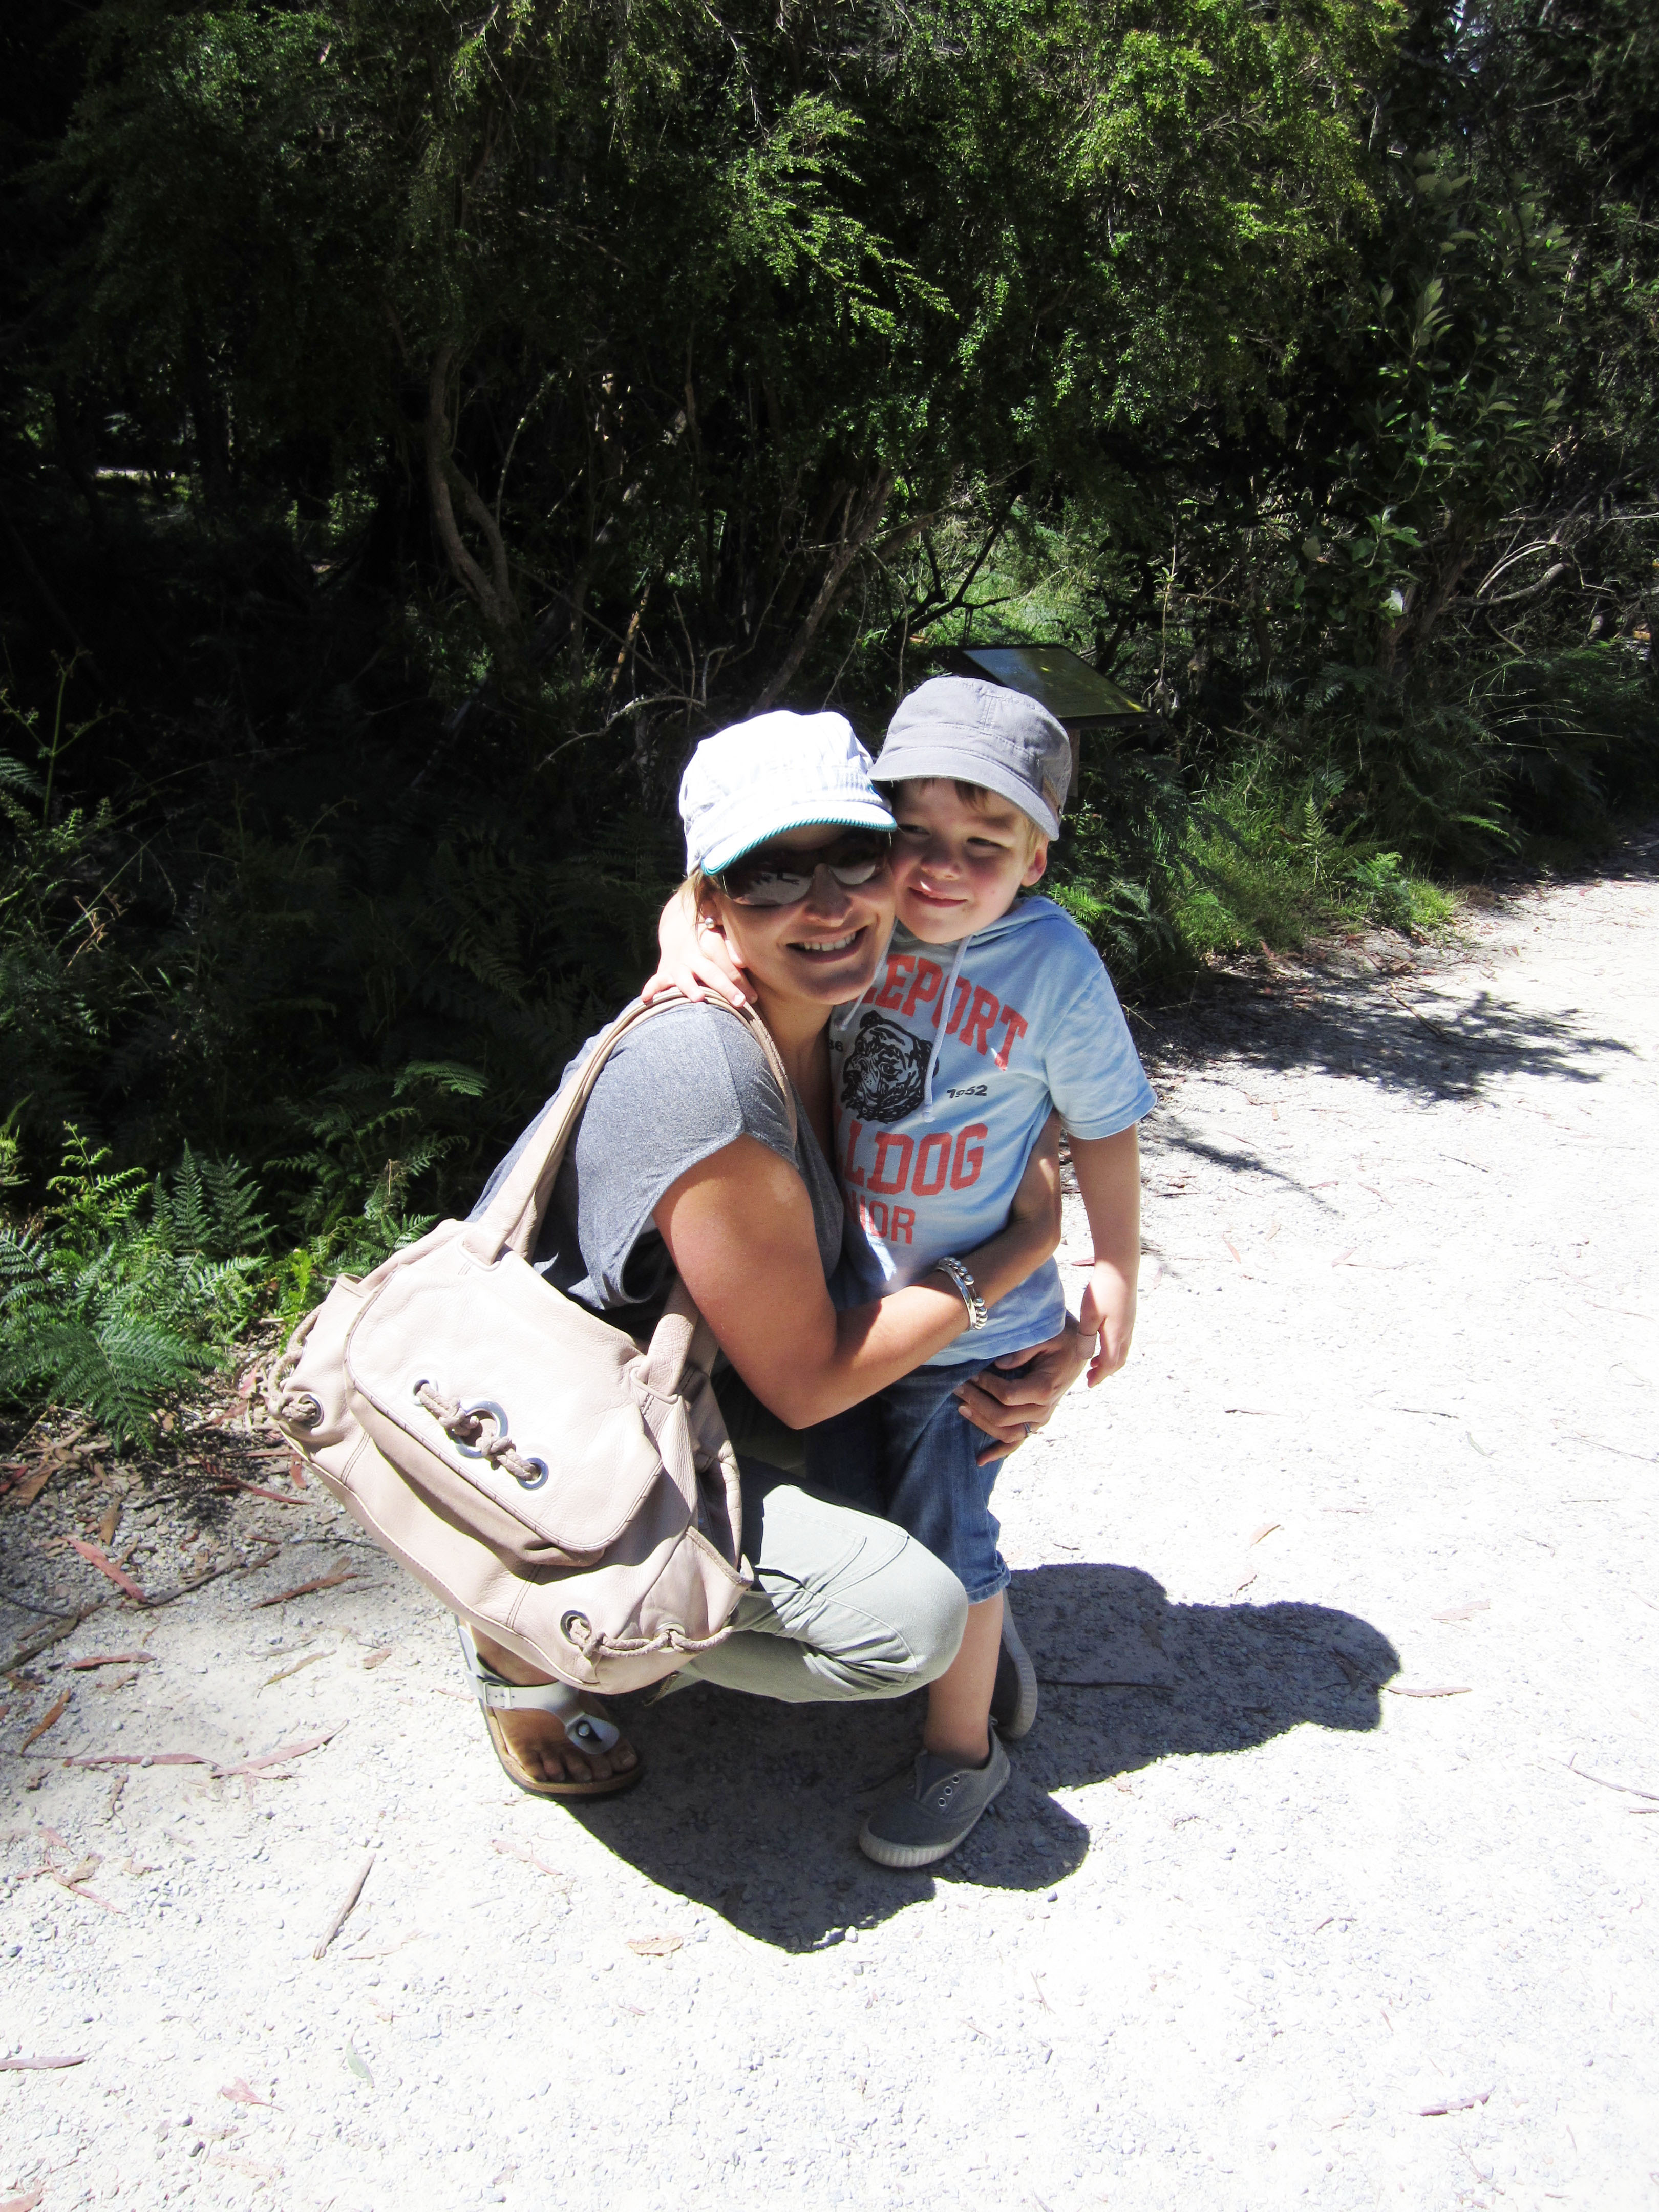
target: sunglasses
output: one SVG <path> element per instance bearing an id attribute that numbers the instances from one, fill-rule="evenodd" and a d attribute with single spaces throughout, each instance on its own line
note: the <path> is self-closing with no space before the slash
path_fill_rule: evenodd
<path id="1" fill-rule="evenodd" d="M 799 904 L 811 894 L 817 869 L 827 866 L 839 885 L 850 890 L 870 882 L 885 866 L 891 848 L 891 833 L 858 831 L 809 852 L 777 848 L 748 854 L 711 878 L 732 902 L 751 908 L 779 908 Z"/>

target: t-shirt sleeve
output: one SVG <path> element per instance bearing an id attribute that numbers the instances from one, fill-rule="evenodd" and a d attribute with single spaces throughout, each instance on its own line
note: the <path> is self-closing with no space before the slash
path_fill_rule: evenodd
<path id="1" fill-rule="evenodd" d="M 1115 1135 L 1138 1123 L 1155 1107 L 1156 1097 L 1142 1067 L 1119 1001 L 1103 963 L 1080 930 L 1068 921 L 1050 954 L 1056 1001 L 1048 1024 L 1044 1057 L 1049 1091 L 1069 1133 L 1085 1141 Z"/>
<path id="2" fill-rule="evenodd" d="M 785 1104 L 762 1048 L 738 1021 L 708 1006 L 672 1007 L 626 1035 L 605 1066 L 584 1114 L 557 1194 L 573 1210 L 589 1283 L 604 1306 L 631 1304 L 656 1295 L 667 1262 L 652 1217 L 665 1192 L 688 1170 L 744 1135 L 752 1136 L 795 1164 Z"/>

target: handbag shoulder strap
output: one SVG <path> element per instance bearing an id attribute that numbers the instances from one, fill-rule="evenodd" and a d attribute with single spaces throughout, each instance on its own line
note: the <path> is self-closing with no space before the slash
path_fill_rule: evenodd
<path id="1" fill-rule="evenodd" d="M 678 994 L 628 1009 L 597 1040 L 586 1061 L 553 1101 L 483 1216 L 467 1227 L 463 1240 L 470 1252 L 489 1263 L 508 1249 L 528 1260 L 562 1160 L 599 1075 L 617 1044 L 636 1025 L 687 1001 Z M 799 1140 L 799 1125 L 793 1090 L 774 1040 L 757 1013 L 717 999 L 704 1001 L 741 1020 L 763 1051 L 783 1100 L 793 1147 Z"/>

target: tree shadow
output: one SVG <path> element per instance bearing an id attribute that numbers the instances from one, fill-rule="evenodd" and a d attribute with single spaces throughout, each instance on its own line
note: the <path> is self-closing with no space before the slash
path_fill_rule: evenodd
<path id="1" fill-rule="evenodd" d="M 1195 1067 L 1222 1059 L 1278 1073 L 1298 1069 L 1357 1079 L 1429 1100 L 1471 1099 L 1494 1076 L 1525 1074 L 1575 1085 L 1595 1084 L 1609 1055 L 1630 1056 L 1634 1048 L 1622 1039 L 1595 1033 L 1578 1019 L 1575 1009 L 1545 1009 L 1510 1000 L 1498 984 L 1482 983 L 1466 997 L 1443 996 L 1423 988 L 1436 971 L 1434 963 L 1400 963 L 1401 973 L 1358 972 L 1345 958 L 1334 957 L 1317 969 L 1290 970 L 1261 963 L 1217 975 L 1192 1008 L 1181 1013 L 1138 1012 L 1131 1019 L 1156 1056 L 1190 1057 Z M 1249 1147 L 1241 1145 L 1237 1154 L 1211 1153 L 1223 1165 L 1268 1171 Z"/>
<path id="2" fill-rule="evenodd" d="M 1089 1850 L 1089 1830 L 1049 1794 L 1130 1773 L 1166 1755 L 1222 1754 L 1250 1749 L 1302 1723 L 1360 1732 L 1379 1725 L 1379 1689 L 1400 1663 L 1387 1638 L 1356 1615 L 1312 1604 L 1200 1606 L 1172 1603 L 1153 1577 L 1130 1566 L 1068 1564 L 1016 1574 L 1011 1595 L 1045 1690 L 1036 1726 L 1015 1754 L 1013 1780 L 961 1850 L 937 1869 L 903 1874 L 876 1869 L 858 1854 L 854 1838 L 864 1809 L 915 1753 L 921 1700 L 788 1707 L 700 1685 L 655 1707 L 630 1701 L 626 1723 L 651 1771 L 640 1791 L 580 1809 L 594 1838 L 660 1886 L 708 1906 L 751 1938 L 795 1954 L 826 1947 L 849 1928 L 874 1926 L 952 1881 L 1020 1892 L 1044 1891 L 1075 1871 Z"/>

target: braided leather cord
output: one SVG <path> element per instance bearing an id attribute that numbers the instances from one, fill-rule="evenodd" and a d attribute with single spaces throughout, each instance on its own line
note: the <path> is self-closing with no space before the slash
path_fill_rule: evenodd
<path id="1" fill-rule="evenodd" d="M 289 1379 L 301 1358 L 316 1315 L 314 1311 L 300 1322 L 282 1354 L 269 1367 L 264 1378 L 263 1395 L 267 1413 L 280 1427 L 307 1430 L 315 1427 L 322 1419 L 322 1407 L 313 1393 L 289 1388 Z"/>
<path id="2" fill-rule="evenodd" d="M 522 1484 L 533 1486 L 545 1479 L 545 1470 L 520 1455 L 510 1435 L 502 1431 L 483 1444 L 478 1442 L 486 1424 L 479 1413 L 464 1412 L 459 1400 L 447 1400 L 431 1382 L 423 1382 L 415 1395 L 417 1402 L 437 1419 L 447 1433 L 458 1442 L 480 1452 L 493 1468 L 504 1467 Z"/>
<path id="3" fill-rule="evenodd" d="M 691 1656 L 716 1648 L 726 1639 L 724 1632 L 700 1639 L 688 1637 L 678 1624 L 670 1623 L 651 1638 L 611 1638 L 594 1629 L 583 1614 L 568 1613 L 562 1625 L 568 1638 L 583 1657 L 594 1663 L 606 1656 L 636 1656 L 665 1650 Z"/>

